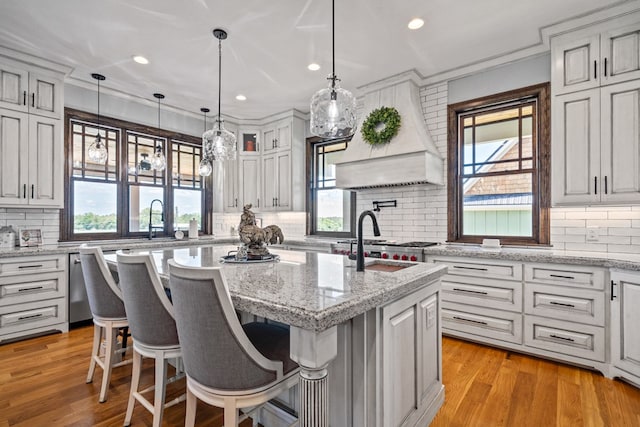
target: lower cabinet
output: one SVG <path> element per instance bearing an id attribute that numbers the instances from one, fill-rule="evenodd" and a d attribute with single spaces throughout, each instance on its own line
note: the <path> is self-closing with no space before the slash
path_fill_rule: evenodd
<path id="1" fill-rule="evenodd" d="M 67 314 L 67 292 L 66 255 L 54 255 L 52 256 L 31 256 L 4 258 L 0 259 L 0 342 L 53 330 L 64 332 L 68 331 Z"/>
<path id="2" fill-rule="evenodd" d="M 613 271 L 611 275 L 611 315 L 612 319 L 611 334 L 611 356 L 613 368 L 612 374 L 626 379 L 640 387 L 640 272 Z"/>

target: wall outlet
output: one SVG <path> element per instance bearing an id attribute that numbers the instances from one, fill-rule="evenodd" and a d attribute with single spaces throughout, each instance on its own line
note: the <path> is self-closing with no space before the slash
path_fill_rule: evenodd
<path id="1" fill-rule="evenodd" d="M 599 227 L 591 226 L 593 227 L 587 227 L 586 232 L 586 241 L 589 242 L 594 242 L 599 240 Z"/>
<path id="2" fill-rule="evenodd" d="M 432 304 L 428 306 L 426 311 L 427 315 L 426 324 L 427 328 L 430 328 L 434 326 L 436 319 L 436 304 Z"/>

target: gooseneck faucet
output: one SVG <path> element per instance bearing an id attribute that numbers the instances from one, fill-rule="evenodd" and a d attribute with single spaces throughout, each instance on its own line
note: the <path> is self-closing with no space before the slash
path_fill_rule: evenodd
<path id="1" fill-rule="evenodd" d="M 357 242 L 356 265 L 356 271 L 364 271 L 364 262 L 363 227 L 363 221 L 366 216 L 371 217 L 373 224 L 373 231 L 375 236 L 380 236 L 380 233 L 378 225 L 377 220 L 373 212 L 369 210 L 364 210 L 360 215 L 358 220 L 357 231 Z"/>
<path id="2" fill-rule="evenodd" d="M 148 230 L 149 228 L 149 237 L 148 235 L 149 240 L 151 240 L 153 236 L 153 232 L 154 228 L 164 228 L 162 227 L 155 227 L 152 225 L 152 221 L 153 207 L 155 202 L 159 203 L 161 207 L 161 220 L 164 224 L 164 208 L 163 203 L 161 200 L 157 199 L 153 199 L 150 204 L 149 219 Z"/>

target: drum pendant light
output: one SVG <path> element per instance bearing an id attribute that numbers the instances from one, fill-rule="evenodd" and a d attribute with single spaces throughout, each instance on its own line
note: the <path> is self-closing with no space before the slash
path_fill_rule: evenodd
<path id="1" fill-rule="evenodd" d="M 334 138 L 351 136 L 355 132 L 357 124 L 356 115 L 356 100 L 352 93 L 345 89 L 341 88 L 339 84 L 340 80 L 336 75 L 335 70 L 335 0 L 332 0 L 332 55 L 333 67 L 332 72 L 327 79 L 329 83 L 328 87 L 320 90 L 313 95 L 310 106 L 310 130 L 311 134 L 324 138 Z"/>
<path id="2" fill-rule="evenodd" d="M 90 75 L 97 80 L 97 122 L 98 130 L 94 141 L 88 149 L 88 156 L 90 160 L 94 163 L 101 164 L 105 164 L 108 157 L 108 153 L 106 145 L 101 139 L 99 127 L 100 127 L 100 82 L 106 80 L 105 76 L 100 74 L 94 73 Z"/>

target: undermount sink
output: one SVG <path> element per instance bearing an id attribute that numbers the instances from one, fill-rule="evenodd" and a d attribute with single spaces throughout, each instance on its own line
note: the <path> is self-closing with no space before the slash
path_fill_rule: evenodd
<path id="1" fill-rule="evenodd" d="M 416 265 L 415 263 L 405 263 L 390 261 L 378 260 L 369 263 L 365 265 L 365 270 L 379 271 L 388 272 L 394 272 Z"/>

